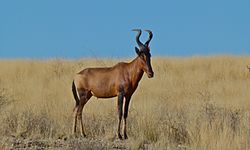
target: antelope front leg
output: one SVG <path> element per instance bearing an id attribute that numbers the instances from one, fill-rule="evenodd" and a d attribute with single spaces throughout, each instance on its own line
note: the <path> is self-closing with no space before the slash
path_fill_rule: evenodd
<path id="1" fill-rule="evenodd" d="M 118 97 L 118 106 L 117 104 L 118 112 L 118 126 L 117 135 L 119 139 L 122 139 L 122 137 L 120 133 L 120 127 L 122 118 L 123 110 L 123 98 L 124 98 L 123 94 L 119 94 Z"/>
<path id="2" fill-rule="evenodd" d="M 127 120 L 128 112 L 129 104 L 131 96 L 127 96 L 125 100 L 124 113 L 123 115 L 124 119 L 124 124 L 123 129 L 124 139 L 127 139 L 128 138 L 126 130 Z"/>

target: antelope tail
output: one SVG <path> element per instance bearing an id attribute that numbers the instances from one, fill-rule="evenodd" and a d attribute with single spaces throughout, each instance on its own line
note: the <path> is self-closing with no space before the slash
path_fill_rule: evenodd
<path id="1" fill-rule="evenodd" d="M 78 97 L 77 90 L 76 92 L 76 87 L 74 81 L 72 83 L 72 90 L 74 98 L 76 102 L 76 106 L 78 106 L 80 101 Z"/>

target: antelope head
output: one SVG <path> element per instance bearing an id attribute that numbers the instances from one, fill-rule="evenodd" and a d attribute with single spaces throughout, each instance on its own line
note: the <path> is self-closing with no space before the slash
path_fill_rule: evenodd
<path id="1" fill-rule="evenodd" d="M 149 30 L 144 30 L 149 33 L 149 37 L 147 41 L 143 44 L 140 40 L 139 37 L 140 39 L 141 33 L 141 29 L 134 29 L 131 31 L 135 31 L 139 33 L 137 34 L 136 38 L 136 41 L 139 47 L 135 47 L 135 50 L 141 61 L 139 62 L 141 62 L 142 70 L 146 73 L 149 78 L 151 78 L 155 75 L 154 74 L 151 64 L 151 57 L 149 44 L 153 36 L 152 32 Z"/>

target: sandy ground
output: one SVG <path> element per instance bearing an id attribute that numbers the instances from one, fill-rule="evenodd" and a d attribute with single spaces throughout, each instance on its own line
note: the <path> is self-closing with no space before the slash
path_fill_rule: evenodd
<path id="1" fill-rule="evenodd" d="M 2 137 L 0 138 L 1 144 L 1 149 L 14 149 L 12 150 L 21 149 L 19 150 L 26 149 L 35 149 L 39 150 L 48 149 L 58 150 L 65 149 L 69 150 L 73 149 L 77 149 L 92 150 L 90 149 L 97 150 L 107 150 L 105 149 L 114 150 L 122 150 L 131 149 L 131 145 L 128 144 L 128 141 L 124 140 L 118 140 L 111 141 L 99 139 L 79 138 L 75 138 L 54 139 L 30 139 L 11 137 Z M 139 149 L 153 149 L 152 145 L 146 143 L 141 145 L 142 146 L 137 148 Z"/>

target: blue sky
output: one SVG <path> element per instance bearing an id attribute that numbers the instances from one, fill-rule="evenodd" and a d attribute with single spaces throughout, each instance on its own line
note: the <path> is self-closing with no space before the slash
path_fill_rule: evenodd
<path id="1" fill-rule="evenodd" d="M 106 57 L 110 58 L 123 57 L 132 57 L 135 55 L 134 46 L 136 46 L 135 37 L 136 34 L 130 30 L 134 28 L 150 29 L 154 32 L 154 37 L 151 42 L 152 56 L 178 56 L 211 55 L 224 54 L 243 55 L 250 54 L 250 0 L 211 0 L 207 1 L 197 0 L 164 0 L 160 1 L 136 0 L 107 0 L 103 1 L 89 0 L 76 0 L 72 1 L 60 0 L 43 0 L 39 1 L 29 0 L 0 0 L 0 58 L 56 58 Z M 144 42 L 147 38 L 147 34 L 143 33 L 141 39 Z"/>

